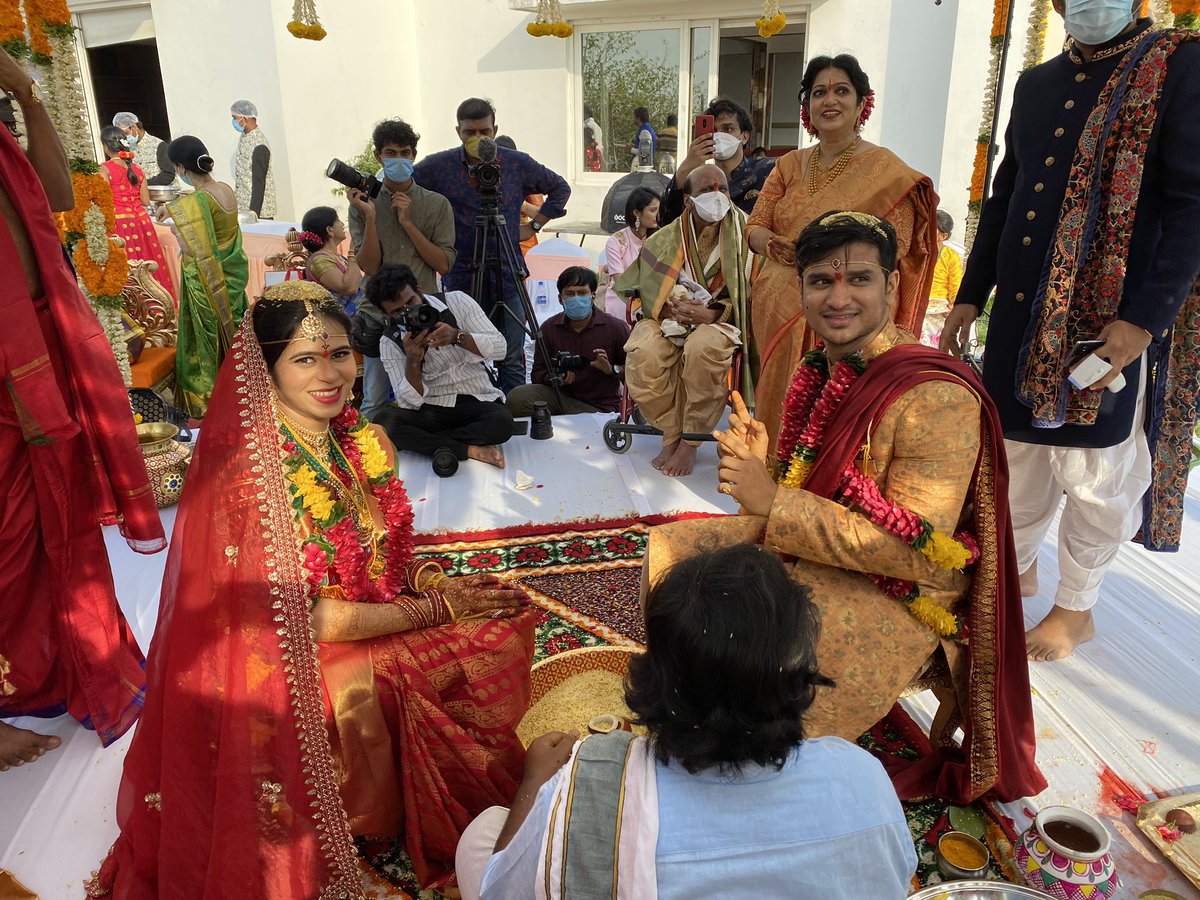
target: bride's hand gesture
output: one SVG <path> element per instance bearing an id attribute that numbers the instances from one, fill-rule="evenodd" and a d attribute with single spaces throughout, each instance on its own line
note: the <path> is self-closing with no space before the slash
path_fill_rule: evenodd
<path id="1" fill-rule="evenodd" d="M 497 576 L 488 574 L 481 574 L 447 579 L 440 588 L 452 606 L 456 618 L 500 618 L 515 615 L 529 602 L 528 596 L 524 590 Z"/>

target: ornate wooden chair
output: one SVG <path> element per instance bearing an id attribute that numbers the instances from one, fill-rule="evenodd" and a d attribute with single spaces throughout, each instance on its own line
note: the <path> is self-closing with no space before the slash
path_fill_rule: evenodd
<path id="1" fill-rule="evenodd" d="M 130 260 L 130 275 L 122 294 L 126 314 L 143 329 L 145 345 L 136 362 L 131 363 L 132 380 L 131 387 L 150 389 L 171 399 L 174 395 L 177 334 L 177 319 L 175 302 L 154 276 L 158 267 L 156 262 L 145 260 Z"/>

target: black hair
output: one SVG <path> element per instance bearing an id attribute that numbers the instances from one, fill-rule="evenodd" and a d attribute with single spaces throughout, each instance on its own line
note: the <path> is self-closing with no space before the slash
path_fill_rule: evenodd
<path id="1" fill-rule="evenodd" d="M 382 311 L 382 304 L 395 299 L 401 294 L 406 286 L 421 294 L 421 288 L 417 278 L 409 265 L 382 265 L 375 275 L 371 277 L 365 289 L 366 300 Z"/>
<path id="2" fill-rule="evenodd" d="M 668 127 L 673 126 L 677 126 L 678 122 L 678 116 L 675 114 L 669 114 L 666 118 L 666 122 Z"/>
<path id="3" fill-rule="evenodd" d="M 767 149 L 761 145 L 754 148 L 751 155 L 757 155 L 761 151 L 764 155 L 767 153 Z"/>
<path id="4" fill-rule="evenodd" d="M 303 300 L 278 300 L 259 298 L 254 304 L 251 311 L 254 332 L 268 367 L 272 370 L 302 321 L 308 314 L 308 306 Z M 348 336 L 351 332 L 351 320 L 338 303 L 330 296 L 328 300 L 318 301 L 317 306 L 321 315 L 338 323 Z"/>
<path id="5" fill-rule="evenodd" d="M 819 56 L 810 60 L 802 78 L 801 87 L 798 98 L 802 106 L 807 106 L 816 78 L 821 72 L 834 67 L 847 73 L 856 95 L 856 103 L 862 101 L 871 90 L 869 79 L 855 57 L 849 54 L 839 54 L 835 56 Z"/>
<path id="6" fill-rule="evenodd" d="M 649 205 L 656 200 L 661 200 L 661 195 L 648 187 L 643 186 L 634 189 L 626 200 L 625 211 L 625 220 L 628 227 L 633 228 L 637 224 L 638 215 Z"/>
<path id="7" fill-rule="evenodd" d="M 648 109 L 644 106 L 638 106 L 633 111 L 634 117 L 639 119 L 642 123 L 650 124 L 650 115 Z"/>
<path id="8" fill-rule="evenodd" d="M 326 206 L 320 206 L 309 210 L 304 214 L 301 224 L 302 231 L 313 233 L 321 238 L 321 242 L 317 243 L 301 238 L 301 244 L 311 253 L 322 249 L 330 238 L 327 233 L 328 229 L 334 225 L 338 219 L 338 213 L 334 208 Z"/>
<path id="9" fill-rule="evenodd" d="M 747 111 L 739 104 L 727 98 L 720 98 L 712 100 L 704 113 L 714 117 L 725 114 L 732 115 L 737 119 L 739 131 L 750 133 L 753 129 L 752 121 Z"/>
<path id="10" fill-rule="evenodd" d="M 583 110 L 585 118 L 593 117 L 593 111 L 589 104 L 584 104 Z"/>
<path id="11" fill-rule="evenodd" d="M 518 149 L 513 138 L 507 135 L 500 135 L 495 138 L 495 143 L 500 147 L 511 150 L 516 150 Z"/>
<path id="12" fill-rule="evenodd" d="M 739 544 L 699 555 L 676 564 L 651 588 L 645 603 L 646 652 L 631 659 L 625 683 L 625 700 L 637 723 L 648 728 L 657 759 L 664 765 L 679 762 L 690 774 L 715 768 L 723 774 L 737 774 L 748 763 L 780 769 L 804 738 L 802 717 L 815 699 L 817 686 L 833 686 L 818 670 L 816 649 L 820 621 L 808 587 L 793 581 L 777 555 L 759 545 Z"/>
<path id="13" fill-rule="evenodd" d="M 585 266 L 571 266 L 562 271 L 557 280 L 557 289 L 560 296 L 567 287 L 586 287 L 595 294 L 598 284 L 598 278 L 596 272 Z"/>
<path id="14" fill-rule="evenodd" d="M 880 263 L 888 273 L 895 271 L 897 259 L 897 238 L 893 226 L 885 220 L 879 220 L 877 224 L 867 224 L 851 218 L 854 214 L 842 214 L 837 211 L 829 211 L 816 218 L 802 230 L 795 247 L 796 268 L 801 275 L 805 268 L 851 243 L 865 243 L 877 248 Z M 834 215 L 845 215 L 846 217 L 831 225 L 822 225 L 821 220 Z"/>
<path id="15" fill-rule="evenodd" d="M 103 146 L 114 152 L 128 152 L 128 147 L 125 141 L 126 134 L 121 129 L 111 125 L 101 129 L 100 138 Z M 126 176 L 130 185 L 136 188 L 140 184 L 140 180 L 133 168 L 133 158 L 126 158 L 122 159 L 118 156 L 118 160 L 126 166 Z"/>
<path id="16" fill-rule="evenodd" d="M 490 117 L 494 127 L 496 114 L 495 109 L 490 101 L 482 98 L 469 98 L 458 105 L 456 112 L 456 122 L 485 119 Z"/>
<path id="17" fill-rule="evenodd" d="M 372 142 L 376 151 L 380 153 L 386 145 L 393 144 L 399 147 L 410 147 L 415 151 L 420 138 L 411 125 L 398 118 L 388 118 L 377 123 L 372 133 Z"/>
<path id="18" fill-rule="evenodd" d="M 167 150 L 170 161 L 192 173 L 212 173 L 215 163 L 204 144 L 199 138 L 189 135 L 185 135 L 171 141 Z"/>
<path id="19" fill-rule="evenodd" d="M 954 226 L 954 221 L 951 215 L 943 209 L 938 209 L 935 214 L 936 222 L 938 230 L 948 235 L 952 234 Z"/>

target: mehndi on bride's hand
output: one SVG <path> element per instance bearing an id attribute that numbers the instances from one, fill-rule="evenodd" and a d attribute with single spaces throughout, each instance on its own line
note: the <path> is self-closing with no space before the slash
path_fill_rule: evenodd
<path id="1" fill-rule="evenodd" d="M 445 579 L 438 587 L 450 604 L 457 620 L 476 618 L 500 618 L 514 615 L 530 602 L 528 596 L 524 590 L 497 576 L 488 574 L 482 574 Z"/>

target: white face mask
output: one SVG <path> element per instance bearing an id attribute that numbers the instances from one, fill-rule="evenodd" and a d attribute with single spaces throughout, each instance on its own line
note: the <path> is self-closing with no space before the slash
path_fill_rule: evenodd
<path id="1" fill-rule="evenodd" d="M 730 210 L 731 204 L 730 198 L 720 191 L 710 191 L 705 193 L 692 196 L 692 202 L 695 209 L 700 218 L 709 223 L 716 223 L 721 221 Z"/>
<path id="2" fill-rule="evenodd" d="M 1121 33 L 1134 19 L 1131 0 L 1066 0 L 1064 16 L 1064 26 L 1068 34 L 1080 43 L 1090 46 L 1098 46 L 1111 40 Z"/>
<path id="3" fill-rule="evenodd" d="M 717 132 L 713 134 L 714 146 L 714 155 L 717 160 L 726 160 L 734 156 L 741 145 L 740 139 L 733 135 L 723 132 Z"/>

